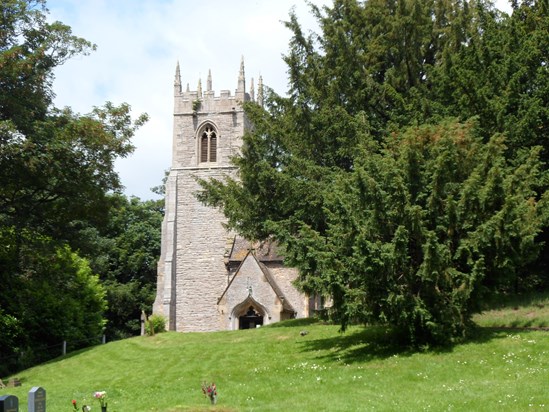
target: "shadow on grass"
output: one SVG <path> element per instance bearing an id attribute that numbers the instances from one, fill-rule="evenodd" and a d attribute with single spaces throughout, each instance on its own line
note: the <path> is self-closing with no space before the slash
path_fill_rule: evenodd
<path id="1" fill-rule="evenodd" d="M 542 308 L 549 304 L 549 291 L 542 291 L 540 292 L 532 292 L 520 294 L 495 294 L 487 298 L 483 308 L 483 311 L 503 309 L 512 309 L 518 310 L 519 308 L 532 307 Z"/>
<path id="2" fill-rule="evenodd" d="M 323 322 L 316 318 L 300 318 L 298 319 L 294 319 L 282 321 L 271 324 L 264 326 L 264 328 L 296 327 L 302 327 L 311 325 L 316 324 L 320 324 Z"/>
<path id="3" fill-rule="evenodd" d="M 27 379 L 25 373 L 31 369 L 35 367 L 46 365 L 52 365 L 56 363 L 84 353 L 93 349 L 101 345 L 93 345 L 91 346 L 71 351 L 64 355 L 59 356 L 45 361 L 29 367 L 18 371 L 11 374 L 11 377 L 19 377 L 21 383 L 25 383 Z"/>
<path id="4" fill-rule="evenodd" d="M 328 338 L 314 339 L 314 335 L 303 341 L 301 344 L 303 351 L 321 352 L 319 358 L 332 362 L 342 362 L 346 364 L 369 361 L 388 358 L 395 355 L 403 356 L 408 356 L 415 351 L 402 345 L 397 342 L 395 334 L 391 332 L 388 328 L 379 326 L 370 326 L 355 330 L 349 330 L 337 336 Z"/>
<path id="5" fill-rule="evenodd" d="M 439 354 L 452 352 L 454 347 L 461 344 L 476 343 L 481 344 L 497 339 L 503 339 L 508 337 L 509 333 L 517 332 L 526 333 L 534 331 L 522 329 L 517 329 L 478 327 L 472 330 L 469 337 L 462 342 L 445 346 L 429 347 L 414 347 L 410 345 L 403 344 L 399 334 L 386 327 L 380 326 L 369 326 L 361 329 L 344 332 L 338 336 L 327 338 L 314 339 L 310 334 L 308 339 L 300 343 L 302 351 L 319 352 L 318 358 L 330 362 L 335 362 L 347 364 L 360 363 L 377 360 L 381 360 L 396 356 L 410 356 L 417 353 L 435 353 Z"/>
<path id="6" fill-rule="evenodd" d="M 52 355 L 50 359 L 46 358 L 42 360 L 38 360 L 31 364 L 27 366 L 22 366 L 21 368 L 10 371 L 8 377 L 3 379 L 7 380 L 11 378 L 17 378 L 22 384 L 26 382 L 27 379 L 25 373 L 32 368 L 37 367 L 44 365 L 51 365 L 69 358 L 79 355 L 92 349 L 100 345 L 93 345 L 84 348 L 76 349 L 64 355 L 58 356 Z"/>

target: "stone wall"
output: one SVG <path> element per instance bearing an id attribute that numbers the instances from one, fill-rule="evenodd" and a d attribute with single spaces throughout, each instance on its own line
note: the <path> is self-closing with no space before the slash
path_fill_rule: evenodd
<path id="1" fill-rule="evenodd" d="M 244 114 L 241 108 L 232 99 L 228 101 L 216 101 L 217 105 L 211 104 L 208 111 L 200 112 L 195 115 L 191 113 L 175 113 L 174 118 L 174 134 L 173 151 L 174 155 L 172 167 L 177 169 L 188 168 L 207 168 L 219 166 L 228 166 L 230 162 L 230 157 L 238 153 L 241 145 L 245 121 Z M 198 158 L 200 137 L 198 135 L 203 127 L 210 122 L 217 130 L 218 141 L 217 159 L 216 163 L 199 163 Z M 236 109 L 227 111 L 223 110 L 215 112 L 211 106 L 218 106 L 222 110 L 226 104 Z"/>
<path id="2" fill-rule="evenodd" d="M 210 331 L 223 329 L 217 309 L 217 301 L 223 292 L 227 284 L 227 273 L 224 262 L 225 247 L 228 234 L 222 225 L 225 220 L 222 214 L 217 209 L 205 206 L 199 203 L 192 194 L 200 189 L 195 178 L 217 177 L 222 179 L 224 168 L 213 170 L 190 170 L 180 171 L 178 177 L 177 201 L 178 207 L 176 231 L 177 231 L 176 258 L 175 264 L 177 268 L 175 286 L 176 321 L 175 330 L 180 331 Z"/>
<path id="3" fill-rule="evenodd" d="M 269 269 L 281 290 L 297 312 L 296 317 L 301 318 L 310 317 L 309 308 L 309 301 L 308 297 L 301 293 L 294 287 L 293 282 L 298 276 L 298 270 L 295 268 L 288 267 L 281 265 L 268 265 Z"/>

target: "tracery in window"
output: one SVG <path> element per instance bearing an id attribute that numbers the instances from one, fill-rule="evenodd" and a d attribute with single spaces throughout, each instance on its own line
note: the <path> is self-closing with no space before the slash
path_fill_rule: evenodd
<path id="1" fill-rule="evenodd" d="M 204 128 L 200 138 L 200 163 L 209 162 L 217 162 L 217 134 L 215 130 L 212 125 L 208 125 Z"/>

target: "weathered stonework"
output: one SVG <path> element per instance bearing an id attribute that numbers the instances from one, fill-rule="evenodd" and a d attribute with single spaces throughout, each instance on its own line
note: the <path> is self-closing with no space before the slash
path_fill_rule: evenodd
<path id="1" fill-rule="evenodd" d="M 229 159 L 240 150 L 243 133 L 249 125 L 241 106 L 243 101 L 254 100 L 253 86 L 249 94 L 245 92 L 244 65 L 242 61 L 235 95 L 223 90 L 218 97 L 212 90 L 211 76 L 209 74 L 205 93 L 199 81 L 197 91 L 182 91 L 179 66 L 177 66 L 174 87 L 173 161 L 166 184 L 166 212 L 162 228 L 162 243 L 161 256 L 158 266 L 157 295 L 152 312 L 166 316 L 168 329 L 178 331 L 210 331 L 240 328 L 244 325 L 267 324 L 287 318 L 309 316 L 308 299 L 296 290 L 291 283 L 298 274 L 294 269 L 285 267 L 279 257 L 268 254 L 258 253 L 252 245 L 227 232 L 223 225 L 226 220 L 219 210 L 205 206 L 196 199 L 195 194 L 200 189 L 197 179 L 235 177 L 236 172 Z M 262 104 L 262 86 L 260 78 L 257 103 Z M 253 309 L 258 317 L 246 317 L 246 313 Z"/>

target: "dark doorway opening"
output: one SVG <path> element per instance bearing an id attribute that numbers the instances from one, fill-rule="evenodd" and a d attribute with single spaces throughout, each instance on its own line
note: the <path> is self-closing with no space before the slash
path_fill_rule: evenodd
<path id="1" fill-rule="evenodd" d="M 263 326 L 263 316 L 258 312 L 251 306 L 250 306 L 247 312 L 243 315 L 239 317 L 239 329 L 253 329 L 259 326 Z"/>

